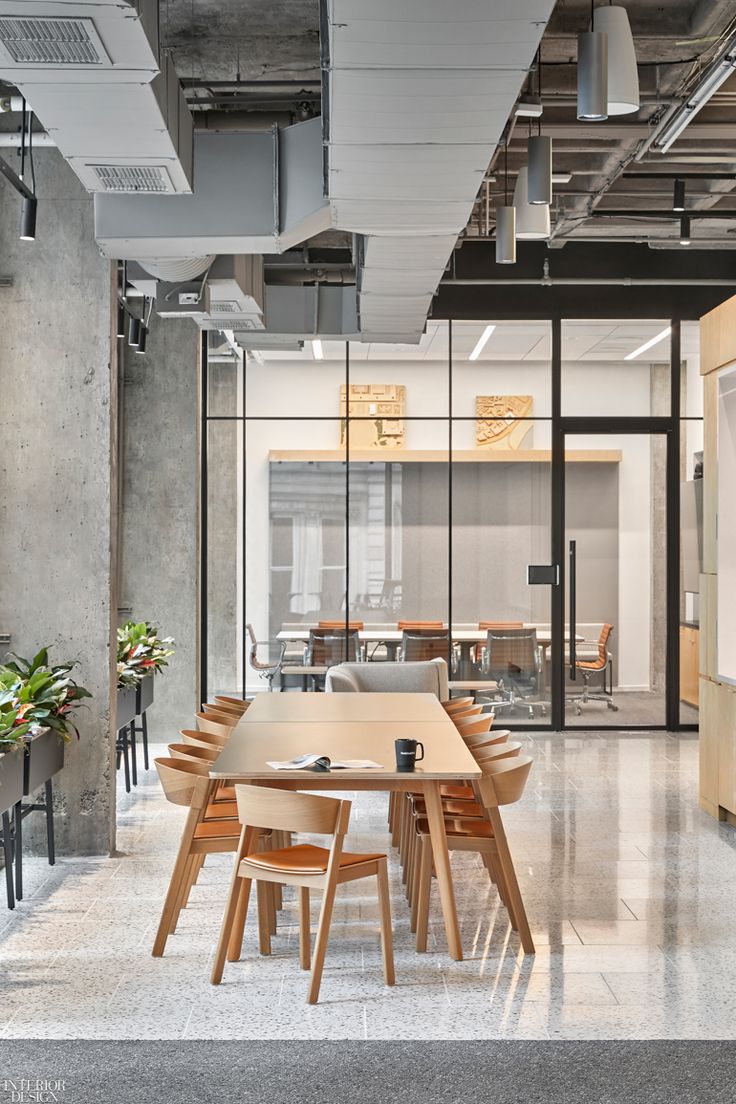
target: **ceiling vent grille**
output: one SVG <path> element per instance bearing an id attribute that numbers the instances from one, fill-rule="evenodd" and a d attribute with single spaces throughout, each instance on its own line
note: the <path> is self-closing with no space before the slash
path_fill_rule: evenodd
<path id="1" fill-rule="evenodd" d="M 91 167 L 97 177 L 102 191 L 112 193 L 131 193 L 170 194 L 174 192 L 174 187 L 170 176 L 164 166 L 126 165 L 92 165 Z"/>
<path id="2" fill-rule="evenodd" d="M 90 18 L 1 16 L 0 21 L 0 57 L 12 64 L 22 65 L 65 66 L 69 65 L 110 66 L 111 60 Z"/>
<path id="3" fill-rule="evenodd" d="M 211 314 L 238 314 L 242 312 L 242 305 L 236 301 L 215 301 L 210 302 L 209 310 Z"/>

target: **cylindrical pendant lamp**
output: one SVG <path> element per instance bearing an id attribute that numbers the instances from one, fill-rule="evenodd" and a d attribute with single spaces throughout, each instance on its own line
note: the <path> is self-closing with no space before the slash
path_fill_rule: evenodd
<path id="1" fill-rule="evenodd" d="M 141 320 L 135 316 L 131 315 L 129 320 L 128 341 L 129 346 L 137 348 L 140 340 L 141 332 Z"/>
<path id="2" fill-rule="evenodd" d="M 546 135 L 529 136 L 528 143 L 528 202 L 533 205 L 544 204 L 549 205 L 552 201 L 552 138 Z"/>
<path id="3" fill-rule="evenodd" d="M 35 197 L 23 196 L 21 208 L 20 240 L 27 241 L 34 241 L 36 236 L 37 206 L 37 201 Z"/>
<path id="4" fill-rule="evenodd" d="M 496 248 L 495 259 L 497 264 L 512 264 L 516 262 L 516 211 L 514 206 L 501 206 L 496 208 Z"/>
<path id="5" fill-rule="evenodd" d="M 550 209 L 548 205 L 537 204 L 533 205 L 528 202 L 528 169 L 524 166 L 519 171 L 514 192 L 513 205 L 516 211 L 516 240 L 547 240 L 550 236 L 551 230 Z"/>
<path id="6" fill-rule="evenodd" d="M 588 31 L 578 34 L 577 94 L 577 119 L 585 121 L 596 121 L 605 120 L 608 116 L 608 38 L 606 33 L 599 31 Z"/>
<path id="7" fill-rule="evenodd" d="M 639 81 L 635 48 L 627 11 L 622 6 L 601 6 L 594 9 L 593 32 L 608 34 L 607 81 L 607 115 L 612 116 L 637 112 L 640 106 Z"/>

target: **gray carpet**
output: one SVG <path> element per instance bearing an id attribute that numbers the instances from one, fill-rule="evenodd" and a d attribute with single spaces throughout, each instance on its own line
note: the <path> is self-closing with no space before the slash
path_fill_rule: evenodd
<path id="1" fill-rule="evenodd" d="M 157 1101 L 197 1104 L 235 1100 L 249 1104 L 356 1104 L 431 1104 L 435 1101 L 451 1104 L 548 1104 L 732 1104 L 736 1082 L 736 1048 L 732 1042 L 670 1041 L 628 1042 L 433 1042 L 189 1041 L 4 1041 L 0 1041 L 0 1104 L 29 1104 L 40 1099 L 50 1104 L 139 1104 Z"/>

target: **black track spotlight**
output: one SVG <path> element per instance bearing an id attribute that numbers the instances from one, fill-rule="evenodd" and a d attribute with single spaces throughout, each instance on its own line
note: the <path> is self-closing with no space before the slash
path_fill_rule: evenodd
<path id="1" fill-rule="evenodd" d="M 673 209 L 676 212 L 683 212 L 685 209 L 685 190 L 686 188 L 685 181 L 681 179 L 675 179 L 674 184 Z"/>
<path id="2" fill-rule="evenodd" d="M 683 215 L 680 220 L 680 234 L 679 241 L 681 246 L 686 246 L 691 244 L 690 223 L 690 217 L 686 215 Z"/>
<path id="3" fill-rule="evenodd" d="M 142 326 L 141 325 L 141 320 L 131 314 L 129 321 L 128 336 L 128 345 L 136 349 L 140 340 Z"/>
<path id="4" fill-rule="evenodd" d="M 117 321 L 116 334 L 117 338 L 124 338 L 126 330 L 126 312 L 125 305 L 122 299 L 118 299 L 117 306 Z"/>
<path id="5" fill-rule="evenodd" d="M 146 346 L 148 329 L 145 325 L 141 324 L 140 329 L 140 334 L 136 352 L 139 354 L 145 354 L 146 350 Z"/>
<path id="6" fill-rule="evenodd" d="M 21 210 L 20 235 L 20 240 L 27 241 L 34 241 L 36 237 L 37 201 L 35 197 L 23 196 Z"/>

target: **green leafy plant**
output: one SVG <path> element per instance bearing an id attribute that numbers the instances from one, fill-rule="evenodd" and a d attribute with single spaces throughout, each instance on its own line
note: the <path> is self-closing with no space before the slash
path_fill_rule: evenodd
<path id="1" fill-rule="evenodd" d="M 27 735 L 31 727 L 31 723 L 24 720 L 23 714 L 17 709 L 13 709 L 11 696 L 4 690 L 0 692 L 0 752 L 5 752 L 22 743 L 23 737 Z"/>
<path id="2" fill-rule="evenodd" d="M 42 648 L 33 659 L 29 660 L 11 653 L 0 669 L 0 710 L 9 719 L 11 712 L 16 715 L 11 727 L 16 734 L 25 735 L 34 727 L 51 728 L 67 741 L 73 734 L 79 736 L 73 714 L 91 694 L 71 677 L 70 673 L 77 665 L 76 661 L 53 665 L 49 663 L 47 648 Z"/>
<path id="3" fill-rule="evenodd" d="M 174 654 L 174 640 L 170 637 L 161 638 L 157 627 L 148 621 L 140 622 L 128 621 L 117 629 L 117 684 L 119 688 L 138 685 L 141 680 L 160 671 L 168 665 L 168 658 Z"/>

